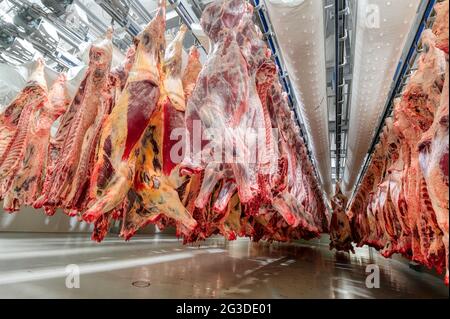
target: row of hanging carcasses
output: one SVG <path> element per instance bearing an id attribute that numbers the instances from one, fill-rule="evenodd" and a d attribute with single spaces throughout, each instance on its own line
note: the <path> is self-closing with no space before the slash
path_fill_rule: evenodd
<path id="1" fill-rule="evenodd" d="M 370 161 L 369 165 L 347 213 L 350 219 L 353 240 L 360 246 L 366 244 L 381 250 L 382 254 L 387 257 L 395 253 L 399 253 L 414 261 L 435 269 L 439 272 L 447 268 L 445 281 L 448 286 L 448 262 L 449 179 L 448 175 L 449 165 L 448 97 L 449 89 L 448 49 L 449 31 L 449 1 L 444 1 L 435 6 L 437 14 L 432 30 L 428 29 L 423 32 L 421 40 L 422 51 L 417 62 L 417 68 L 411 75 L 401 97 L 395 100 L 393 117 L 388 118 Z"/>

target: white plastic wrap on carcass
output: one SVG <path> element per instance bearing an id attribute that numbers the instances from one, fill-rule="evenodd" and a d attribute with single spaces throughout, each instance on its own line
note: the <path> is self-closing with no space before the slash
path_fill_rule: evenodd
<path id="1" fill-rule="evenodd" d="M 348 196 L 353 189 L 374 134 L 382 112 L 384 108 L 397 66 L 407 38 L 415 18 L 420 0 L 357 0 L 357 21 L 355 45 L 355 56 L 353 73 L 351 106 L 348 139 L 348 151 L 343 180 L 343 190 Z"/>
<path id="2" fill-rule="evenodd" d="M 323 2 L 318 0 L 311 1 L 299 0 L 265 0 L 271 22 L 279 43 L 282 55 L 299 104 L 300 113 L 304 121 L 312 153 L 316 161 L 317 169 L 325 192 L 331 195 L 331 166 L 328 128 L 325 55 L 324 40 L 324 31 Z"/>
<path id="3" fill-rule="evenodd" d="M 36 61 L 31 61 L 18 66 L 0 63 L 0 92 L 1 96 L 0 103 L 0 111 L 10 103 L 14 98 L 25 86 L 28 79 L 35 67 Z M 69 96 L 73 98 L 82 80 L 87 67 L 86 64 L 69 69 L 67 72 L 67 88 Z M 44 75 L 49 88 L 58 77 L 58 73 L 52 69 L 46 66 L 44 69 Z"/>

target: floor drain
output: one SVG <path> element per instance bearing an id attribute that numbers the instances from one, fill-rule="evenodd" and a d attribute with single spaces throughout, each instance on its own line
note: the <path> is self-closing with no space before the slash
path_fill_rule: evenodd
<path id="1" fill-rule="evenodd" d="M 132 282 L 132 285 L 139 288 L 145 288 L 150 286 L 151 285 L 149 281 L 139 280 L 140 281 L 136 281 Z"/>

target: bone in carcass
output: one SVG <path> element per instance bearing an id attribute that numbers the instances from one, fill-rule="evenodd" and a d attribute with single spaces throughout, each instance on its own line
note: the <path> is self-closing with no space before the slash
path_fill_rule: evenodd
<path id="1" fill-rule="evenodd" d="M 49 148 L 50 134 L 51 128 L 54 122 L 60 115 L 64 113 L 70 101 L 67 94 L 66 87 L 66 76 L 63 72 L 57 79 L 50 89 L 47 100 L 42 108 L 35 110 L 30 121 L 29 134 L 27 142 L 26 150 L 20 164 L 20 168 L 16 173 L 10 188 L 4 200 L 4 209 L 7 211 L 16 211 L 23 205 L 32 205 L 39 195 L 42 189 L 45 168 L 47 165 L 47 153 Z"/>
<path id="2" fill-rule="evenodd" d="M 91 46 L 89 54 L 89 68 L 67 112 L 62 119 L 55 138 L 59 148 L 58 161 L 51 170 L 50 181 L 45 184 L 49 188 L 44 190 L 44 194 L 35 202 L 34 207 L 51 206 L 57 206 L 61 205 L 65 208 L 77 208 L 81 193 L 86 191 L 89 180 L 90 163 L 96 144 L 96 139 L 101 126 L 104 114 L 109 106 L 110 98 L 107 94 L 107 82 L 112 56 L 112 30 L 109 30 L 106 36 L 98 40 Z"/>
<path id="3" fill-rule="evenodd" d="M 196 85 L 198 76 L 202 68 L 202 65 L 200 61 L 200 54 L 197 47 L 192 46 L 189 51 L 188 59 L 186 67 L 183 73 L 182 79 L 182 83 L 185 97 L 185 101 L 188 101 Z"/>
<path id="4" fill-rule="evenodd" d="M 30 76 L 26 85 L 14 100 L 4 109 L 0 115 L 0 132 L 1 136 L 0 145 L 0 157 L 6 156 L 10 142 L 14 134 L 17 130 L 17 127 L 21 113 L 25 106 L 35 102 L 41 103 L 41 99 L 44 99 L 46 89 L 47 89 L 46 83 L 43 75 L 44 69 L 44 64 L 42 60 L 38 58 L 35 68 Z"/>
<path id="5" fill-rule="evenodd" d="M 437 13 L 435 22 L 432 30 L 436 37 L 436 47 L 446 53 L 446 62 L 445 82 L 438 107 L 435 111 L 433 124 L 428 131 L 424 133 L 419 143 L 420 157 L 420 163 L 426 183 L 431 203 L 436 214 L 437 222 L 443 234 L 443 242 L 445 246 L 446 258 L 445 256 L 446 270 L 445 282 L 448 286 L 449 278 L 449 245 L 448 227 L 449 219 L 449 149 L 449 99 L 448 95 L 449 91 L 449 74 L 448 55 L 449 51 L 448 47 L 449 43 L 449 1 L 448 0 L 435 4 L 435 9 Z"/>
<path id="6" fill-rule="evenodd" d="M 253 131 L 257 133 L 256 148 L 250 140 L 247 143 L 249 151 L 256 154 L 256 163 L 251 163 L 247 169 L 249 175 L 254 176 L 258 185 L 259 192 L 257 197 L 253 201 L 262 202 L 270 202 L 272 198 L 271 189 L 271 181 L 270 176 L 274 173 L 276 160 L 274 161 L 273 141 L 271 121 L 267 105 L 267 95 L 270 88 L 275 79 L 277 69 L 275 64 L 270 58 L 270 51 L 262 39 L 262 34 L 252 21 L 253 9 L 252 5 L 247 5 L 247 10 L 238 29 L 237 39 L 248 65 L 249 75 L 249 96 L 248 109 L 240 124 L 240 129 Z"/>
<path id="7" fill-rule="evenodd" d="M 0 144 L 0 179 L 2 183 L 3 192 L 8 189 L 19 167 L 25 152 L 29 135 L 30 125 L 33 113 L 43 107 L 48 98 L 47 93 L 47 87 L 44 75 L 44 62 L 40 57 L 37 62 L 36 68 L 33 72 L 26 86 L 19 95 L 4 111 L 1 115 L 0 130 L 2 141 Z"/>
<path id="8" fill-rule="evenodd" d="M 135 176 L 136 160 L 135 151 L 139 149 L 141 138 L 146 130 L 149 122 L 160 96 L 161 79 L 161 62 L 165 44 L 164 34 L 165 28 L 165 1 L 161 1 L 159 10 L 155 17 L 138 36 L 139 40 L 136 50 L 134 63 L 131 69 L 124 89 L 112 111 L 105 121 L 100 140 L 100 144 L 91 180 L 90 196 L 93 200 L 93 204 L 83 215 L 83 219 L 89 222 L 93 222 L 101 216 L 115 209 L 126 197 L 132 185 Z"/>
<path id="9" fill-rule="evenodd" d="M 318 234 L 322 226 L 315 223 L 314 216 L 321 216 L 321 208 L 315 206 L 315 197 L 317 193 L 312 189 L 314 185 L 310 179 L 308 169 L 308 159 L 305 152 L 305 148 L 298 132 L 291 130 L 295 125 L 286 97 L 282 92 L 280 84 L 277 82 L 271 86 L 267 105 L 268 112 L 272 119 L 273 126 L 278 128 L 278 133 L 279 145 L 277 145 L 278 154 L 277 171 L 274 175 L 271 181 L 275 196 L 271 207 L 282 216 L 288 225 L 294 228 L 299 226 L 309 232 Z M 304 162 L 304 166 L 299 164 Z M 315 207 L 311 210 L 307 208 Z"/>
<path id="10" fill-rule="evenodd" d="M 179 135 L 171 137 L 172 128 L 184 128 L 184 113 L 175 109 L 170 103 L 163 103 L 164 106 L 157 115 L 151 116 L 157 125 L 161 123 L 163 134 L 156 134 L 154 127 L 153 129 L 151 138 L 155 141 L 149 145 L 141 145 L 142 155 L 145 155 L 147 161 L 153 162 L 153 159 L 162 161 L 163 170 L 168 176 L 176 166 L 170 157 L 170 152 L 173 146 L 178 143 L 180 147 L 175 149 L 178 155 L 178 150 L 182 151 L 182 141 L 174 139 Z M 123 204 L 122 225 L 121 236 L 128 239 L 139 229 L 150 223 L 156 223 L 165 217 L 160 209 L 146 210 L 143 206 L 142 196 L 133 189 L 128 192 Z M 182 32 L 178 34 L 176 39 L 170 44 L 163 63 L 166 75 L 166 79 L 164 82 L 171 91 L 172 97 L 176 93 L 180 93 L 179 78 L 182 40 L 186 31 L 184 26 Z M 190 95 L 190 91 L 194 87 L 201 65 L 197 49 L 194 46 L 190 51 L 188 62 L 182 78 L 183 88 L 185 99 Z M 111 218 L 112 213 L 102 215 L 95 223 L 96 234 L 94 236 L 97 241 L 101 240 L 106 231 L 107 224 L 106 220 Z M 191 181 L 186 180 L 176 189 L 180 198 L 188 191 L 186 184 L 191 184 Z M 155 146 L 163 150 L 163 160 L 159 157 L 151 154 Z M 166 143 L 162 145 L 156 142 L 157 138 L 163 136 Z M 141 143 L 148 141 L 150 137 L 142 139 Z M 173 171 L 172 177 L 177 176 L 177 171 Z M 189 202 L 182 202 L 187 208 Z M 145 172 L 146 176 L 150 176 L 149 172 Z M 170 147 L 165 147 L 170 144 Z M 143 173 L 142 168 L 140 172 Z"/>

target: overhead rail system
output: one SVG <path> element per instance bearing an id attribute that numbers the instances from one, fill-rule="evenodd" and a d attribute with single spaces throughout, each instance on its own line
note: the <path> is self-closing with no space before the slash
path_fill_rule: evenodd
<path id="1" fill-rule="evenodd" d="M 346 16 L 350 13 L 347 0 L 336 0 L 334 5 L 335 29 L 335 109 L 335 134 L 336 154 L 335 171 L 336 181 L 340 181 L 341 156 L 342 140 L 341 142 L 342 134 L 342 120 L 343 106 L 345 101 L 344 98 L 344 88 L 346 84 L 345 82 L 343 69 L 347 62 L 345 54 L 345 42 L 348 37 L 347 21 Z"/>
<path id="2" fill-rule="evenodd" d="M 199 24 L 200 22 L 199 18 L 197 17 L 186 0 L 169 0 L 169 2 L 182 20 L 184 24 L 188 27 L 188 29 L 192 31 L 192 25 L 195 24 Z M 193 31 L 191 33 L 195 38 L 195 45 L 203 50 L 204 53 L 207 54 L 207 51 L 205 47 L 201 45 L 201 43 Z"/>
<path id="3" fill-rule="evenodd" d="M 359 175 L 348 204 L 349 207 L 361 184 L 363 178 L 367 171 L 375 148 L 379 141 L 380 134 L 384 127 L 386 119 L 390 116 L 393 110 L 394 100 L 402 94 L 403 89 L 412 73 L 415 62 L 421 51 L 421 36 L 423 31 L 427 28 L 431 27 L 434 21 L 435 13 L 433 7 L 437 1 L 435 0 L 422 1 L 418 11 L 416 22 L 412 29 L 396 71 L 393 81 L 393 84 L 389 94 L 381 117 L 368 152 L 362 169 Z"/>

